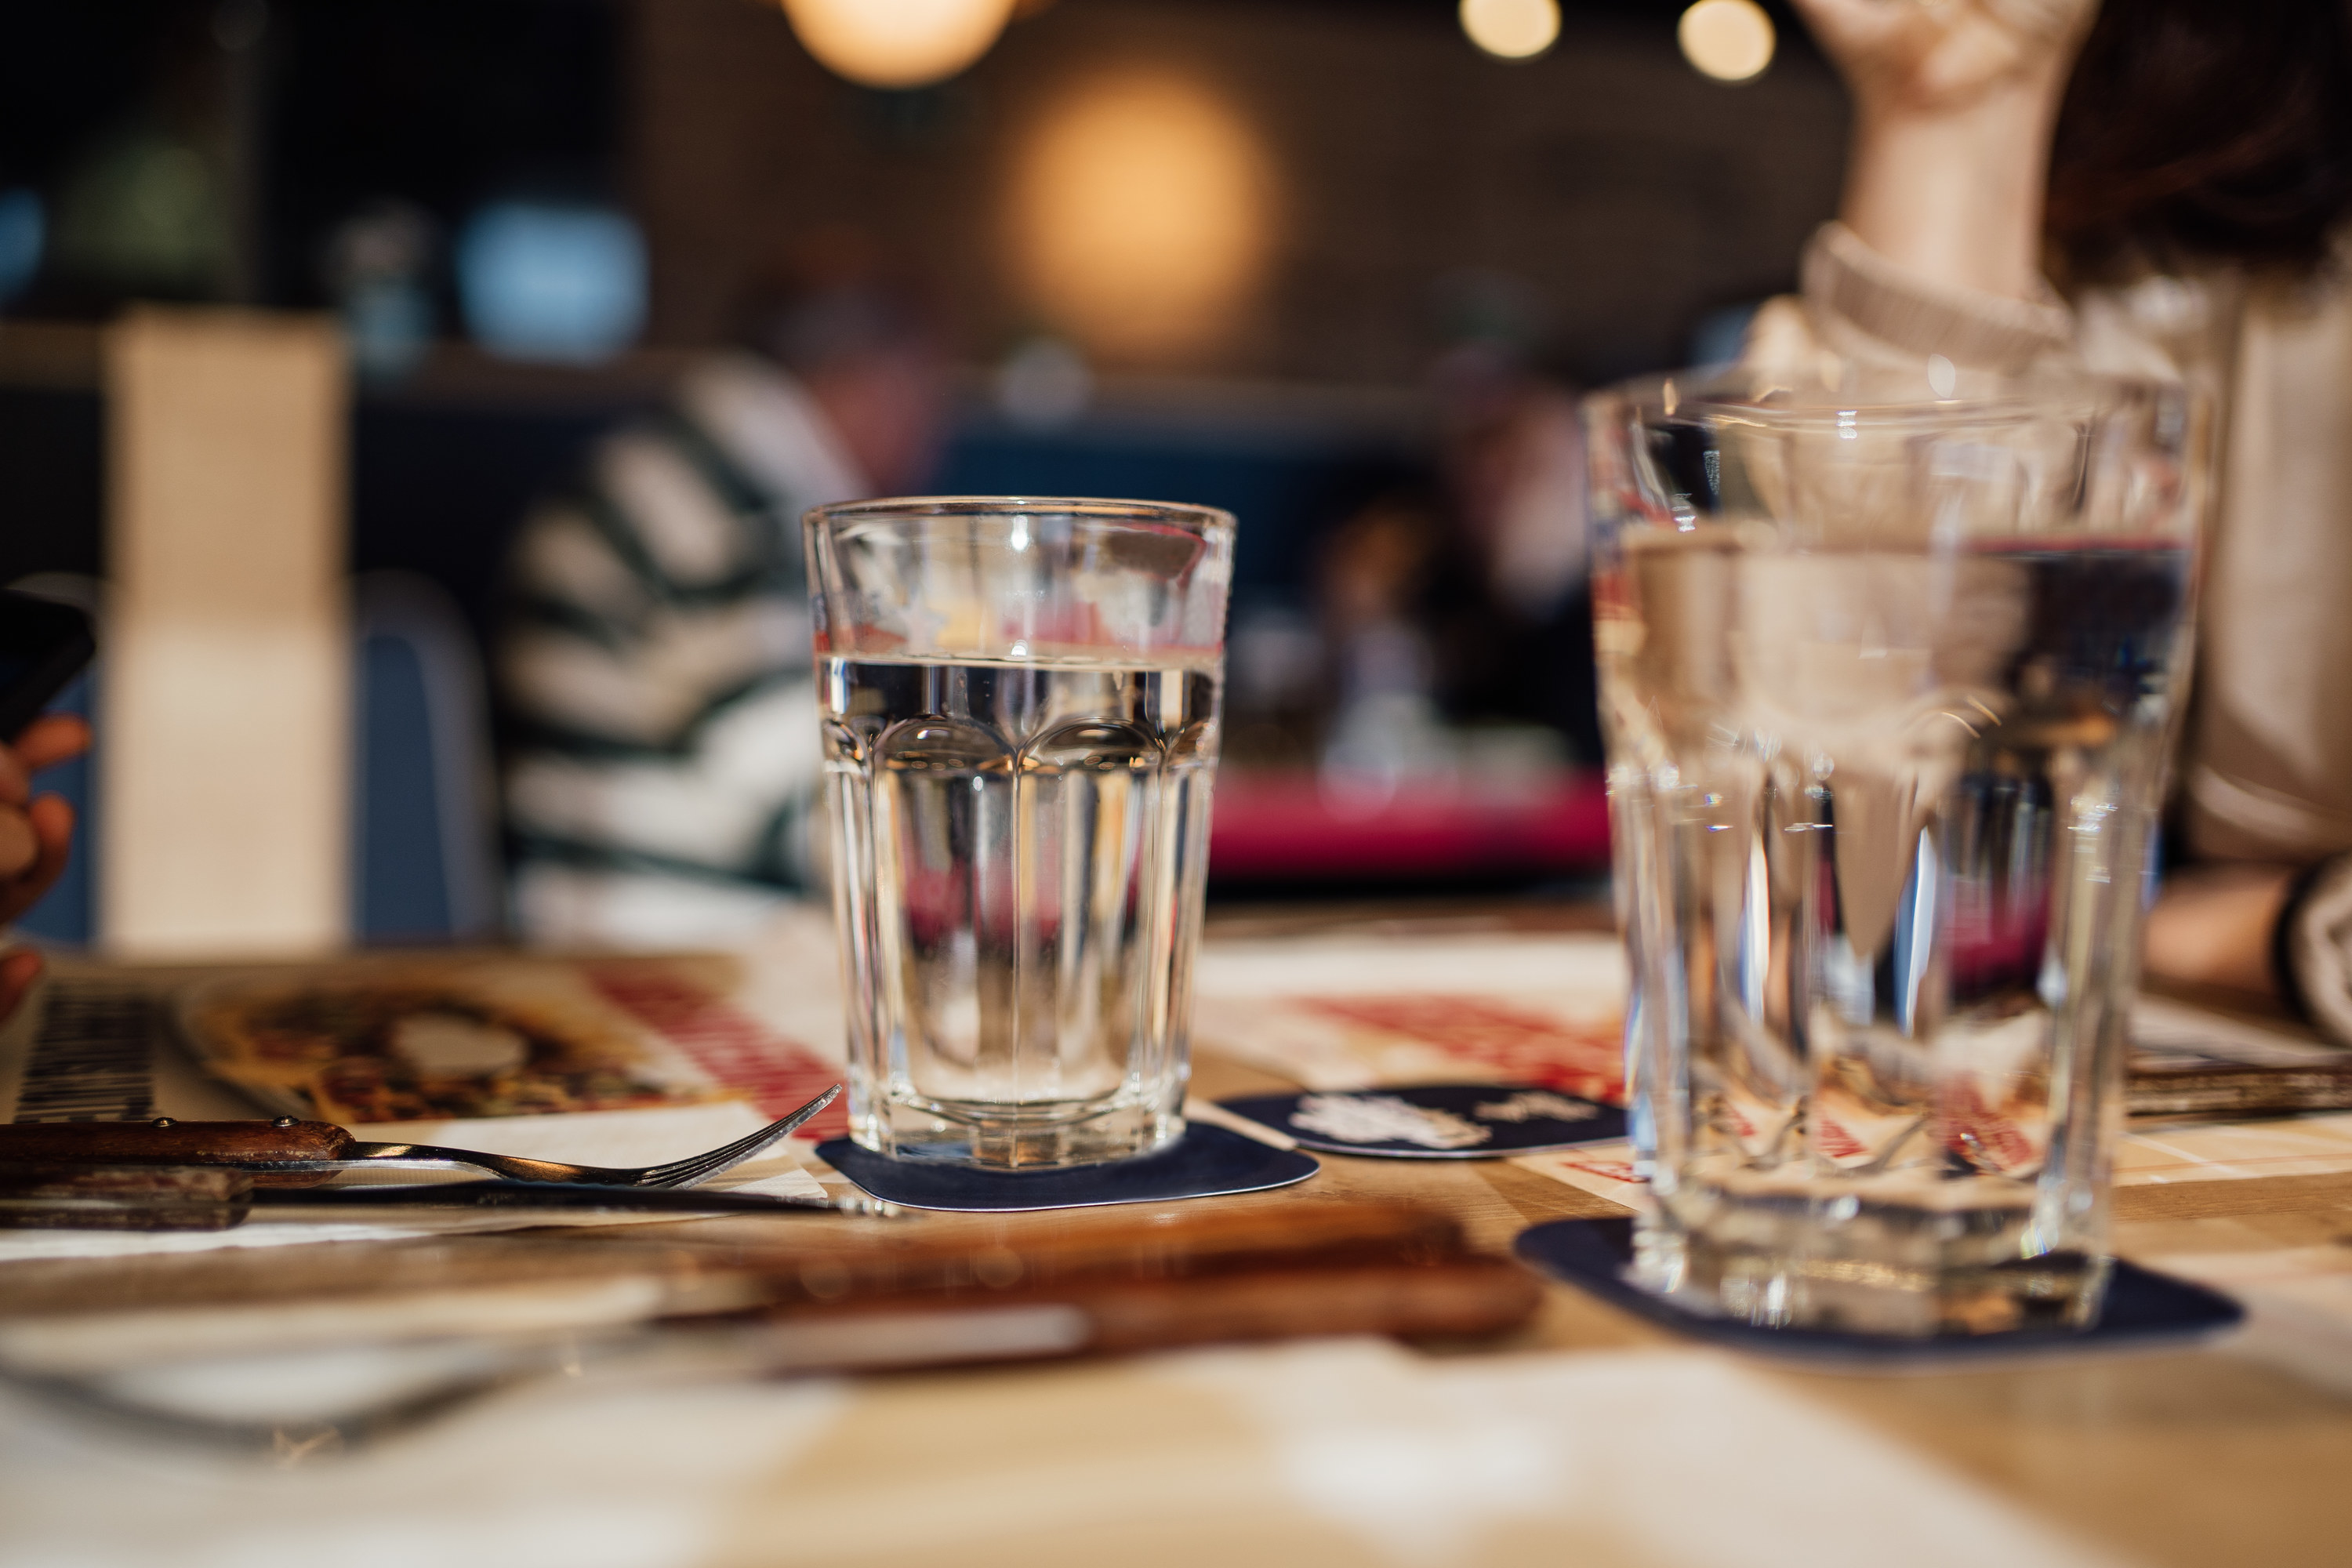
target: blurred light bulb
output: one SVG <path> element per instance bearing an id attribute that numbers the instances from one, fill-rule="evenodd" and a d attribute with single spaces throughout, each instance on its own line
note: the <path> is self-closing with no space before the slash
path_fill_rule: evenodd
<path id="1" fill-rule="evenodd" d="M 865 86 L 890 89 L 914 88 L 938 82 L 964 70 L 988 51 L 1010 16 L 1013 0 L 782 0 L 793 28 L 810 54 L 836 75 Z"/>
<path id="2" fill-rule="evenodd" d="M 1465 33 L 1479 48 L 1491 55 L 1508 59 L 1530 58 L 1546 51 L 1557 40 L 1561 24 L 1557 0 L 1460 0 L 1459 17 Z"/>
<path id="3" fill-rule="evenodd" d="M 1261 279 L 1270 247 L 1277 199 L 1271 163 L 1253 128 L 1218 95 L 1181 76 L 1155 73 L 1097 77 L 1043 113 L 1018 152 L 1007 211 L 1013 263 L 1042 316 L 1096 352 L 1131 363 L 1172 363 L 1213 345 L 1234 328 Z"/>
<path id="4" fill-rule="evenodd" d="M 1683 14 L 1677 29 L 1680 47 L 1689 63 L 1703 75 L 1729 83 L 1748 80 L 1762 73 L 1773 59 L 1777 36 L 1769 17 L 1754 0 L 1699 0 Z"/>

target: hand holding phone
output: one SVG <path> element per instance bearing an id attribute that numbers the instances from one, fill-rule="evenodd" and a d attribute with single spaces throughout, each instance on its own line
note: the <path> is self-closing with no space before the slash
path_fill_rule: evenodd
<path id="1" fill-rule="evenodd" d="M 13 743 L 95 655 L 96 644 L 89 616 L 74 605 L 12 590 L 0 590 L 0 741 Z"/>

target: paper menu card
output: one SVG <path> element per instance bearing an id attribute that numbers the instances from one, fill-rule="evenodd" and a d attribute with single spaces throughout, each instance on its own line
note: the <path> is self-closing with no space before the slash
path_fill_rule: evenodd
<path id="1" fill-rule="evenodd" d="M 109 951 L 129 957 L 281 956 L 333 951 L 348 935 L 351 673 L 345 561 L 347 381 L 340 335 L 328 319 L 241 310 L 140 306 L 106 332 L 110 575 L 100 709 L 105 764 L 99 776 L 100 939 Z"/>

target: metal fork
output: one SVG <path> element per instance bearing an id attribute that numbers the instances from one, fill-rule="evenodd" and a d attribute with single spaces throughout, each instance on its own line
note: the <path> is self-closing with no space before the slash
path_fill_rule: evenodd
<path id="1" fill-rule="evenodd" d="M 659 1188 L 694 1187 L 761 1154 L 793 1132 L 837 1098 L 843 1086 L 837 1084 L 788 1115 L 738 1141 L 677 1161 L 640 1168 L 607 1168 L 408 1143 L 352 1142 L 332 1164 L 343 1168 L 387 1166 L 398 1168 L 473 1167 L 516 1181 Z"/>
<path id="2" fill-rule="evenodd" d="M 0 1127 L 0 1163 L 126 1165 L 228 1165 L 271 1176 L 383 1167 L 479 1170 L 514 1181 L 654 1188 L 687 1188 L 699 1184 L 769 1150 L 832 1102 L 842 1090 L 838 1083 L 790 1114 L 741 1140 L 683 1159 L 642 1168 L 608 1168 L 411 1143 L 357 1142 L 341 1127 L 284 1116 L 267 1122 L 181 1122 L 163 1117 L 146 1123 L 23 1123 Z"/>

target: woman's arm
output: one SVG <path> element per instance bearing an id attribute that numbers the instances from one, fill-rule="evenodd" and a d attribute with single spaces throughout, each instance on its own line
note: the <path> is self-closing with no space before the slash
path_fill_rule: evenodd
<path id="1" fill-rule="evenodd" d="M 2147 921 L 2143 952 L 2145 973 L 2150 978 L 2273 1000 L 2279 998 L 2273 964 L 2274 933 L 2297 875 L 2293 868 L 2243 865 L 2190 868 L 2169 876 Z"/>
<path id="2" fill-rule="evenodd" d="M 1884 264 L 1902 283 L 1876 288 L 1879 319 L 1859 322 L 1864 331 L 1923 354 L 1917 332 L 1896 333 L 1887 317 L 1922 310 L 1937 295 L 1960 294 L 1963 303 L 1931 322 L 1951 342 L 1956 320 L 1998 315 L 1991 301 L 2046 300 L 2039 264 L 2051 135 L 2075 55 L 2096 14 L 2097 0 L 1791 0 L 1851 88 L 1856 113 L 1840 219 L 1874 257 L 1840 253 L 1843 271 Z M 2278 963 L 2296 939 L 2280 929 L 2298 874 L 2294 868 L 2240 866 L 2196 868 L 2169 878 L 2146 925 L 2145 971 L 2150 978 L 2281 1000 Z M 2298 963 L 2352 978 L 2352 954 L 2321 943 Z M 2352 1023 L 2313 1005 L 2329 1028 L 2352 1039 Z M 2352 996 L 2352 985 L 2318 986 L 2326 997 Z M 2014 354 L 2021 363 L 2031 344 L 2029 333 Z M 1854 301 L 1831 292 L 1832 309 Z M 1892 310 L 1882 296 L 1903 295 Z"/>

